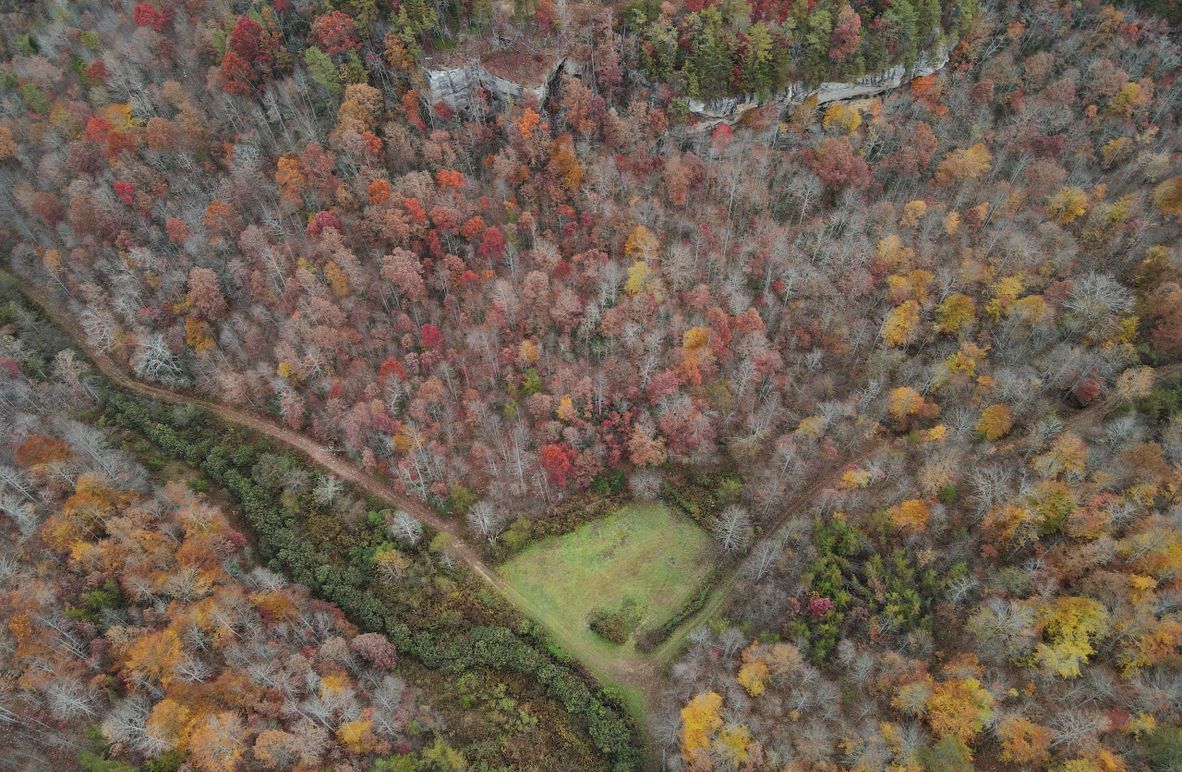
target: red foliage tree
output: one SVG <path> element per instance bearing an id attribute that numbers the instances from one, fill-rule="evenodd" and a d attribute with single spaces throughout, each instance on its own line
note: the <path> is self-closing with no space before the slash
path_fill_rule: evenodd
<path id="1" fill-rule="evenodd" d="M 847 136 L 826 138 L 815 150 L 803 152 L 805 161 L 826 187 L 837 190 L 847 187 L 865 187 L 871 179 L 869 168 L 865 161 L 854 149 Z"/>
<path id="2" fill-rule="evenodd" d="M 130 206 L 133 204 L 133 196 L 135 192 L 135 184 L 120 180 L 113 183 L 113 189 L 116 196 L 127 205 Z"/>
<path id="3" fill-rule="evenodd" d="M 223 87 L 227 92 L 242 95 L 249 94 L 262 88 L 270 74 L 274 58 L 271 47 L 272 43 L 267 38 L 261 25 L 248 17 L 240 17 L 230 36 L 226 53 L 221 66 Z"/>
<path id="4" fill-rule="evenodd" d="M 567 445 L 559 443 L 551 443 L 541 447 L 539 451 L 542 465 L 550 482 L 559 487 L 565 487 L 577 453 Z"/>
<path id="5" fill-rule="evenodd" d="M 439 328 L 432 324 L 428 323 L 421 326 L 420 331 L 420 339 L 423 346 L 427 348 L 434 349 L 439 348 L 443 342 L 443 335 Z"/>
<path id="6" fill-rule="evenodd" d="M 491 260 L 499 259 L 503 255 L 506 242 L 504 236 L 500 230 L 494 226 L 490 226 L 485 229 L 482 235 L 478 251 L 481 257 Z"/>
<path id="7" fill-rule="evenodd" d="M 221 66 L 221 72 L 223 87 L 226 92 L 237 95 L 248 95 L 255 89 L 254 73 L 250 65 L 235 52 L 229 50 L 223 59 Z"/>
<path id="8" fill-rule="evenodd" d="M 141 3 L 133 8 L 133 20 L 137 27 L 145 27 L 150 28 L 159 33 L 163 32 L 169 21 L 168 17 L 162 10 L 152 3 Z"/>
<path id="9" fill-rule="evenodd" d="M 228 43 L 228 52 L 232 52 L 250 65 L 254 65 L 267 58 L 266 51 L 262 44 L 262 27 L 256 22 L 248 17 L 240 17 L 230 36 Z"/>
<path id="10" fill-rule="evenodd" d="M 334 11 L 317 17 L 312 23 L 312 31 L 319 43 L 320 48 L 327 54 L 332 55 L 342 54 L 360 47 L 360 42 L 357 37 L 355 21 L 349 15 L 340 11 Z"/>
<path id="11" fill-rule="evenodd" d="M 325 228 L 333 228 L 340 231 L 341 227 L 340 220 L 333 213 L 326 211 L 319 211 L 310 219 L 306 228 L 306 234 L 310 237 L 314 238 L 318 236 L 323 232 Z"/>
<path id="12" fill-rule="evenodd" d="M 861 41 L 861 17 L 847 4 L 840 11 L 836 22 L 830 34 L 830 44 L 829 57 L 834 61 L 843 62 L 857 51 Z"/>

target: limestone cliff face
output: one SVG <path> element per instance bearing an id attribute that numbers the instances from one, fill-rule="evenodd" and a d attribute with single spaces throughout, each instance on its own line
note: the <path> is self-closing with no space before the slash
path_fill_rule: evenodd
<path id="1" fill-rule="evenodd" d="M 689 110 L 708 121 L 711 126 L 721 123 L 735 123 L 750 110 L 770 105 L 776 108 L 777 115 L 783 115 L 814 95 L 818 105 L 863 98 L 882 94 L 895 89 L 914 78 L 932 74 L 942 69 L 948 62 L 948 49 L 938 49 L 923 56 L 909 71 L 901 64 L 851 82 L 826 82 L 811 87 L 801 82 L 794 82 L 763 101 L 750 96 L 739 96 L 707 101 L 689 100 Z"/>
<path id="2" fill-rule="evenodd" d="M 750 110 L 771 105 L 780 117 L 814 95 L 818 105 L 873 96 L 893 90 L 913 78 L 932 74 L 943 68 L 948 62 L 947 49 L 941 48 L 922 57 L 909 71 L 901 64 L 851 82 L 828 82 L 810 86 L 800 82 L 793 82 L 768 98 L 761 100 L 749 95 L 730 97 L 707 101 L 689 100 L 690 111 L 704 120 L 699 128 L 711 128 L 719 123 L 734 124 Z M 582 68 L 569 57 L 562 57 L 547 72 L 537 85 L 521 84 L 493 74 L 477 60 L 456 68 L 430 69 L 425 70 L 430 104 L 442 102 L 455 111 L 470 107 L 481 87 L 490 94 L 496 109 L 524 101 L 527 95 L 544 102 L 561 71 L 577 77 Z M 655 89 L 655 84 L 646 84 L 642 77 L 637 80 Z"/>
<path id="3" fill-rule="evenodd" d="M 507 105 L 524 101 L 528 94 L 540 102 L 544 101 L 559 72 L 564 71 L 576 76 L 578 68 L 566 57 L 561 57 L 547 72 L 540 83 L 533 85 L 524 85 L 499 76 L 489 71 L 477 60 L 460 67 L 441 69 L 429 69 L 425 71 L 431 105 L 441 101 L 453 110 L 462 110 L 470 107 L 478 92 L 478 86 L 489 93 L 496 109 L 501 109 Z"/>

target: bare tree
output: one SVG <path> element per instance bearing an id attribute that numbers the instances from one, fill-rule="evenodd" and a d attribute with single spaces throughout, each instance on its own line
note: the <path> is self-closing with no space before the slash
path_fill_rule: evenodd
<path id="1" fill-rule="evenodd" d="M 1108 717 L 1102 712 L 1077 709 L 1066 709 L 1059 713 L 1050 723 L 1055 735 L 1051 743 L 1051 747 L 1065 746 L 1072 749 L 1086 749 L 1097 744 L 1097 734 L 1108 726 Z"/>
<path id="2" fill-rule="evenodd" d="M 472 505 L 468 512 L 466 520 L 470 529 L 491 543 L 495 543 L 504 526 L 503 519 L 490 502 L 480 501 Z"/>
<path id="3" fill-rule="evenodd" d="M 730 505 L 716 519 L 713 525 L 713 532 L 721 547 L 728 552 L 737 552 L 745 548 L 750 542 L 753 535 L 749 516 L 745 508 L 737 505 Z"/>
<path id="4" fill-rule="evenodd" d="M 184 369 L 160 333 L 153 333 L 144 337 L 140 347 L 133 358 L 133 366 L 138 377 L 171 387 L 184 385 L 188 380 Z"/>
<path id="5" fill-rule="evenodd" d="M 51 711 L 56 719 L 65 721 L 85 716 L 93 716 L 96 712 L 97 693 L 92 685 L 84 684 L 73 677 L 63 676 L 50 683 L 46 689 L 46 697 Z"/>
<path id="6" fill-rule="evenodd" d="M 772 540 L 759 542 L 753 550 L 744 567 L 744 574 L 757 583 L 761 580 L 774 568 L 779 556 L 779 546 Z"/>
<path id="7" fill-rule="evenodd" d="M 648 469 L 643 469 L 635 472 L 629 477 L 629 489 L 635 498 L 646 501 L 653 500 L 659 495 L 662 482 L 660 474 L 654 470 Z"/>
<path id="8" fill-rule="evenodd" d="M 323 506 L 331 505 L 339 497 L 343 490 L 343 484 L 340 479 L 330 475 L 321 475 L 317 484 L 313 492 L 313 496 L 316 501 Z"/>
<path id="9" fill-rule="evenodd" d="M 403 510 L 397 510 L 394 514 L 388 528 L 390 535 L 404 542 L 409 546 L 413 546 L 417 544 L 422 535 L 423 528 L 421 523 L 408 513 Z"/>

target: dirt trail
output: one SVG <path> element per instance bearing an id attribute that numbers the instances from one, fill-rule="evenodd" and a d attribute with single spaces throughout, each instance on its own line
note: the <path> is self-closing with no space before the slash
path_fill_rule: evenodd
<path id="1" fill-rule="evenodd" d="M 638 692 L 642 702 L 626 700 L 647 745 L 650 760 L 654 758 L 651 744 L 650 709 L 658 702 L 663 685 L 663 669 L 677 653 L 689 632 L 722 611 L 741 578 L 742 560 L 726 571 L 701 609 L 681 626 L 671 637 L 647 656 L 627 649 L 614 656 L 605 655 L 584 643 L 546 615 L 545 611 L 525 597 L 482 559 L 479 552 L 465 537 L 460 526 L 417 499 L 400 492 L 306 436 L 254 413 L 187 393 L 180 393 L 144 383 L 132 377 L 114 359 L 90 347 L 79 325 L 56 308 L 46 295 L 2 268 L 0 274 L 11 279 L 25 295 L 38 304 L 48 316 L 72 337 L 75 345 L 87 355 L 104 376 L 128 391 L 176 405 L 198 405 L 228 422 L 245 426 L 294 450 L 313 463 L 396 508 L 402 509 L 452 538 L 452 551 L 477 575 L 533 621 L 540 625 L 563 649 L 582 662 L 597 679 Z M 825 489 L 834 486 L 845 471 L 868 458 L 892 440 L 888 437 L 874 440 L 832 464 L 784 506 L 778 518 L 766 526 L 763 536 L 751 548 L 774 537 L 783 525 Z M 1120 405 L 1120 400 L 1112 396 L 1063 420 L 1066 427 L 1079 431 Z M 1182 370 L 1182 363 L 1156 369 L 1157 381 Z"/>

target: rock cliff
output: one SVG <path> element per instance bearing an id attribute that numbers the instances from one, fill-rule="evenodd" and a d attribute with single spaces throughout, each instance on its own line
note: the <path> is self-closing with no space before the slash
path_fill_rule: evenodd
<path id="1" fill-rule="evenodd" d="M 425 73 L 427 81 L 430 104 L 443 103 L 453 110 L 463 110 L 471 106 L 479 87 L 487 91 L 498 109 L 509 104 L 523 102 L 528 94 L 540 102 L 544 101 L 560 71 L 565 71 L 573 75 L 577 74 L 577 67 L 566 57 L 562 57 L 547 71 L 539 84 L 531 85 L 518 83 L 492 73 L 480 61 L 473 61 L 460 67 L 440 69 L 426 69 Z"/>
<path id="2" fill-rule="evenodd" d="M 942 69 L 948 62 L 948 49 L 942 48 L 928 53 L 909 69 L 900 64 L 851 82 L 826 82 L 815 86 L 796 81 L 766 99 L 759 99 L 750 94 L 706 101 L 689 100 L 689 110 L 703 120 L 703 128 L 711 128 L 719 123 L 734 124 L 750 110 L 771 105 L 775 107 L 777 115 L 781 116 L 814 95 L 818 105 L 873 96 L 893 90 L 916 77 L 929 75 Z M 432 105 L 441 102 L 454 110 L 465 110 L 472 105 L 480 87 L 489 93 L 496 109 L 524 101 L 530 95 L 540 103 L 545 101 L 561 71 L 576 77 L 580 74 L 580 66 L 568 57 L 560 57 L 537 84 L 521 84 L 492 73 L 478 60 L 459 67 L 426 70 L 428 97 Z"/>
<path id="3" fill-rule="evenodd" d="M 942 69 L 948 63 L 948 53 L 945 47 L 923 55 L 910 70 L 900 64 L 851 82 L 826 82 L 811 87 L 800 81 L 792 83 L 767 99 L 761 100 L 749 95 L 732 97 L 707 101 L 689 100 L 689 110 L 714 125 L 718 123 L 735 123 L 749 110 L 770 105 L 775 106 L 777 115 L 781 116 L 814 95 L 818 105 L 875 96 L 895 89 L 914 78 L 932 74 Z"/>

